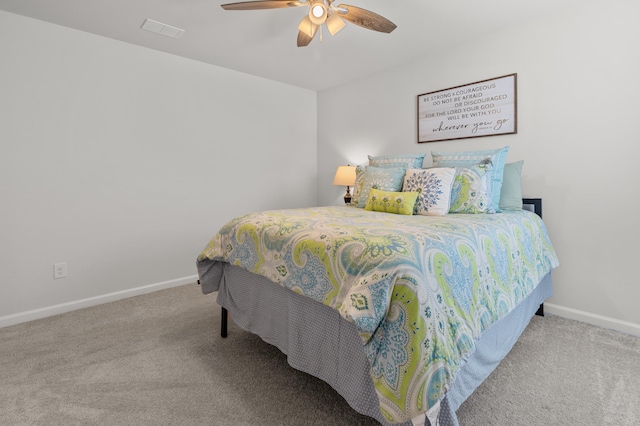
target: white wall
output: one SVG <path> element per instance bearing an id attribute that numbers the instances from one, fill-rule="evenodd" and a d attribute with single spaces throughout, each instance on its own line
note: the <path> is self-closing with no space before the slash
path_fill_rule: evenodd
<path id="1" fill-rule="evenodd" d="M 47 23 L 0 11 L 0 278 L 0 326 L 155 289 L 196 281 L 195 259 L 217 229 L 234 215 L 260 209 L 317 205 L 316 120 L 316 93 Z M 68 278 L 53 281 L 53 263 L 68 262 Z"/>
<path id="2" fill-rule="evenodd" d="M 640 209 L 639 124 L 640 72 L 639 26 L 640 4 L 634 0 L 595 1 L 457 46 L 447 46 L 440 51 L 416 52 L 420 61 L 318 93 L 318 171 L 320 204 L 339 204 L 344 190 L 330 185 L 337 165 L 365 163 L 368 155 L 484 149 L 511 146 L 507 162 L 524 159 L 523 188 L 525 196 L 543 198 L 544 218 L 562 266 L 554 272 L 555 293 L 547 308 L 559 314 L 640 335 L 640 288 L 638 274 L 640 223 L 637 216 Z M 416 95 L 507 74 L 518 73 L 518 134 L 453 141 L 417 144 Z"/>

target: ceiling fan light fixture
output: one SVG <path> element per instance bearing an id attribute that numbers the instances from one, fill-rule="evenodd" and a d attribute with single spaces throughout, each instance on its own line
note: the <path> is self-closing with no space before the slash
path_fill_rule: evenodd
<path id="1" fill-rule="evenodd" d="M 312 23 L 316 25 L 322 25 L 327 19 L 327 9 L 323 2 L 315 2 L 311 5 L 308 16 Z"/>
<path id="2" fill-rule="evenodd" d="M 324 11 L 321 5 L 314 5 L 312 9 L 312 13 L 316 18 L 320 18 L 323 16 L 324 12 Z"/>
<path id="3" fill-rule="evenodd" d="M 326 21 L 327 28 L 332 36 L 336 34 L 338 32 L 345 26 L 345 24 L 344 20 L 334 13 L 329 16 L 328 17 Z"/>

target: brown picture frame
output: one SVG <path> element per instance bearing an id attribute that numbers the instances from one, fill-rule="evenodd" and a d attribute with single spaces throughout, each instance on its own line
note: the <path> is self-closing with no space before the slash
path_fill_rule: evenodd
<path id="1" fill-rule="evenodd" d="M 517 134 L 517 72 L 507 75 L 479 81 L 446 89 L 424 93 L 417 96 L 417 111 L 418 143 L 425 143 L 470 138 L 512 134 Z"/>

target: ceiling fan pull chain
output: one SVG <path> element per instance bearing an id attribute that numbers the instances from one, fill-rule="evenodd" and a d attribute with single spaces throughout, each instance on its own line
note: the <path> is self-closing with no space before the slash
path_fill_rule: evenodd
<path id="1" fill-rule="evenodd" d="M 319 39 L 321 43 L 323 40 L 323 30 L 321 25 L 319 28 L 319 31 L 320 32 Z"/>

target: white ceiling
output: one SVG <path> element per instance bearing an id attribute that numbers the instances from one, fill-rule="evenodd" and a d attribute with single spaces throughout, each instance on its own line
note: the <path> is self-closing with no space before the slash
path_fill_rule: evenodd
<path id="1" fill-rule="evenodd" d="M 321 90 L 424 57 L 427 53 L 514 25 L 587 0 L 343 0 L 348 4 L 370 10 L 387 18 L 398 26 L 391 34 L 378 33 L 349 23 L 342 31 L 333 37 L 324 29 L 322 43 L 317 35 L 308 47 L 296 47 L 297 26 L 308 10 L 307 6 L 271 10 L 225 11 L 219 6 L 231 0 L 0 0 L 0 9 L 22 15 L 185 57 L 258 76 L 313 90 Z M 147 18 L 183 29 L 185 33 L 177 40 L 139 29 Z"/>

